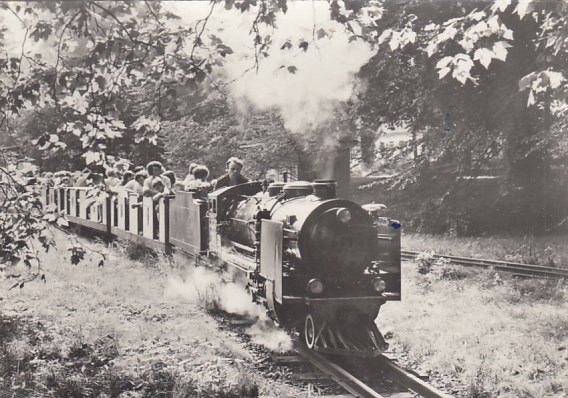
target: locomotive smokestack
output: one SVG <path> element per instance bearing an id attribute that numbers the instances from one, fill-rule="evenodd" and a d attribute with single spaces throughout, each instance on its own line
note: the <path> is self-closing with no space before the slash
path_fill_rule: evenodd
<path id="1" fill-rule="evenodd" d="M 336 198 L 336 188 L 337 182 L 332 179 L 321 179 L 319 180 L 315 180 L 312 185 L 314 190 L 314 194 L 320 198 L 325 200 L 330 199 Z"/>

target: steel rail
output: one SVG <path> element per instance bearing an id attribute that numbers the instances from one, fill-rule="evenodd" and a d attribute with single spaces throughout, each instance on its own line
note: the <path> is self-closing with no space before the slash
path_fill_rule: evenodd
<path id="1" fill-rule="evenodd" d="M 342 387 L 349 393 L 355 397 L 366 398 L 383 398 L 383 396 L 360 380 L 342 367 L 330 361 L 325 357 L 318 353 L 308 349 L 305 345 L 294 339 L 294 348 L 300 355 Z M 445 393 L 426 383 L 413 374 L 400 367 L 385 355 L 381 355 L 374 360 L 385 371 L 390 378 L 403 387 L 425 398 L 452 398 L 452 396 Z"/>
<path id="2" fill-rule="evenodd" d="M 535 277 L 556 278 L 568 278 L 568 269 L 563 268 L 539 265 L 527 264 L 496 260 L 476 259 L 465 257 L 446 255 L 440 255 L 434 254 L 433 259 L 447 259 L 451 262 L 456 264 L 465 266 L 484 267 L 486 268 L 491 267 L 499 271 L 510 272 L 525 276 Z M 406 259 L 415 259 L 420 253 L 420 252 L 401 250 L 401 256 Z"/>
<path id="3" fill-rule="evenodd" d="M 378 357 L 377 361 L 380 365 L 394 381 L 425 398 L 452 398 L 452 396 L 443 392 L 428 384 L 413 374 L 405 370 L 399 366 L 389 357 L 383 354 Z"/>
<path id="4" fill-rule="evenodd" d="M 310 350 L 298 341 L 294 341 L 294 348 L 298 353 L 343 388 L 348 392 L 355 397 L 366 398 L 382 398 L 384 397 L 362 382 L 357 378 L 338 365 L 331 362 L 320 354 L 312 350 Z"/>

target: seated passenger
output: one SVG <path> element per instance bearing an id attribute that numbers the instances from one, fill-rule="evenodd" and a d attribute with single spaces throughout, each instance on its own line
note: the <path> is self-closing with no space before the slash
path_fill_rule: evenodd
<path id="1" fill-rule="evenodd" d="M 61 178 L 60 187 L 67 187 L 71 186 L 71 181 L 69 176 L 67 175 L 66 175 Z"/>
<path id="2" fill-rule="evenodd" d="M 130 164 L 127 160 L 123 159 L 121 160 L 120 160 L 114 164 L 114 168 L 116 175 L 118 178 L 122 178 L 124 174 L 128 169 Z"/>
<path id="3" fill-rule="evenodd" d="M 266 173 L 264 179 L 262 183 L 263 191 L 266 192 L 268 187 L 271 183 L 276 182 L 279 178 L 279 174 L 277 170 L 275 169 L 268 169 Z"/>
<path id="4" fill-rule="evenodd" d="M 154 211 L 153 216 L 154 224 L 153 222 L 154 228 L 153 234 L 155 239 L 157 239 L 159 235 L 159 199 L 167 194 L 167 188 L 164 182 L 161 178 L 155 178 L 152 183 L 152 188 L 156 193 L 152 198 L 154 205 Z"/>
<path id="5" fill-rule="evenodd" d="M 159 179 L 161 180 L 161 176 L 163 172 L 163 167 L 161 163 L 157 161 L 153 161 L 147 164 L 147 170 L 148 176 L 144 182 L 143 195 L 152 197 L 158 193 L 152 186 L 154 180 Z"/>
<path id="6" fill-rule="evenodd" d="M 152 188 L 154 189 L 156 193 L 152 196 L 152 200 L 156 203 L 160 198 L 168 194 L 167 188 L 162 179 L 158 178 L 153 180 L 152 184 Z M 155 209 L 158 210 L 158 208 Z"/>
<path id="7" fill-rule="evenodd" d="M 166 171 L 162 174 L 162 178 L 164 182 L 168 188 L 172 189 L 176 183 L 176 179 L 175 174 L 173 171 L 169 170 L 167 171 Z"/>
<path id="8" fill-rule="evenodd" d="M 129 182 L 133 180 L 135 175 L 133 171 L 127 170 L 123 173 L 122 177 L 121 186 L 126 186 Z"/>
<path id="9" fill-rule="evenodd" d="M 135 175 L 134 179 L 130 181 L 124 186 L 127 191 L 136 193 L 139 195 L 143 195 L 144 191 L 144 182 L 148 176 L 145 170 L 142 170 L 135 174 Z"/>
<path id="10" fill-rule="evenodd" d="M 183 181 L 183 185 L 186 186 L 192 181 L 194 180 L 193 170 L 199 165 L 195 163 L 191 163 L 189 166 L 188 171 L 188 173 Z"/>
<path id="11" fill-rule="evenodd" d="M 90 173 L 90 177 L 87 181 L 87 186 L 95 187 L 101 189 L 101 190 L 105 190 L 106 186 L 103 175 L 99 173 Z"/>
<path id="12" fill-rule="evenodd" d="M 209 173 L 209 169 L 205 166 L 196 166 L 193 171 L 194 180 L 190 182 L 185 186 L 185 190 L 190 192 L 194 192 L 196 197 L 204 197 L 211 189 L 211 184 L 207 180 Z"/>
<path id="13" fill-rule="evenodd" d="M 116 187 L 120 185 L 121 180 L 117 177 L 116 172 L 116 171 L 112 169 L 108 169 L 107 168 L 106 173 L 107 178 L 103 180 L 106 187 L 106 190 L 110 192 L 114 192 Z"/>
<path id="14" fill-rule="evenodd" d="M 245 177 L 240 173 L 243 167 L 243 161 L 236 157 L 232 157 L 226 162 L 227 168 L 227 173 L 218 179 L 214 187 L 215 190 L 225 187 L 231 186 L 235 186 L 241 184 L 249 182 L 249 179 Z"/>

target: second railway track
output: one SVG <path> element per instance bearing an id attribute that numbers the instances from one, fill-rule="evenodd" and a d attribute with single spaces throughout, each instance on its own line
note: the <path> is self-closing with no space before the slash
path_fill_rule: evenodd
<path id="1" fill-rule="evenodd" d="M 553 278 L 568 278 L 568 269 L 564 268 L 530 264 L 526 264 L 511 262 L 494 260 L 478 259 L 457 256 L 445 255 L 438 255 L 434 254 L 433 259 L 446 259 L 452 263 L 458 265 L 485 268 L 491 268 L 498 271 L 513 273 L 517 275 L 528 277 Z M 415 259 L 421 252 L 401 250 L 401 255 L 403 259 Z"/>

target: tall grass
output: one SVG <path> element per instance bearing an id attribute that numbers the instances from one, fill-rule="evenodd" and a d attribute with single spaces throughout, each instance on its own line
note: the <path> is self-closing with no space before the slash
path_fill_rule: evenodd
<path id="1" fill-rule="evenodd" d="M 255 371 L 250 353 L 223 332 L 219 332 L 216 324 L 198 304 L 164 295 L 169 276 L 182 274 L 182 265 L 173 263 L 151 253 L 139 253 L 130 246 L 108 247 L 84 240 L 95 252 L 88 251 L 83 262 L 72 266 L 65 248 L 72 243 L 59 234 L 56 238 L 59 250 L 42 255 L 47 283 L 38 280 L 20 289 L 8 290 L 14 279 L 0 280 L 0 289 L 4 290 L 0 320 L 0 396 L 8 395 L 70 397 L 134 396 L 141 397 L 255 397 L 268 392 L 284 397 L 302 396 L 300 390 L 262 376 Z M 99 266 L 100 257 L 96 251 L 106 253 L 107 259 L 103 266 Z M 134 252 L 143 263 L 128 259 Z M 19 267 L 11 271 L 24 274 L 27 269 Z"/>
<path id="2" fill-rule="evenodd" d="M 568 287 L 563 281 L 519 280 L 492 272 L 468 269 L 447 265 L 434 265 L 429 272 L 421 274 L 415 264 L 405 264 L 403 271 L 403 302 L 386 304 L 379 315 L 379 326 L 390 335 L 391 350 L 405 354 L 409 365 L 413 365 L 429 375 L 439 386 L 447 387 L 455 396 L 469 398 L 494 397 L 518 397 L 533 398 L 566 396 L 568 388 Z"/>

